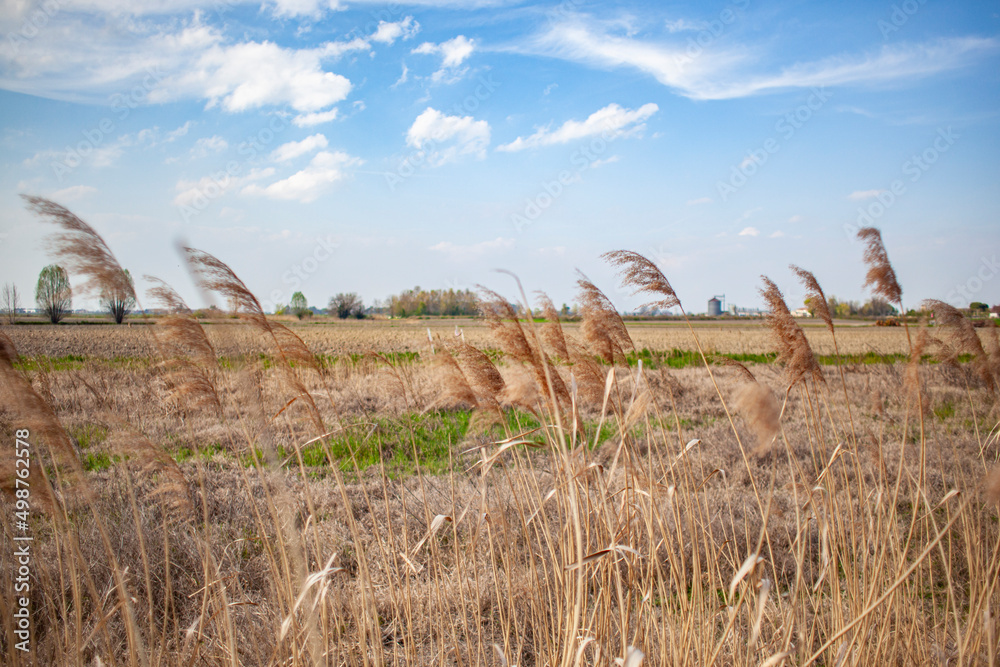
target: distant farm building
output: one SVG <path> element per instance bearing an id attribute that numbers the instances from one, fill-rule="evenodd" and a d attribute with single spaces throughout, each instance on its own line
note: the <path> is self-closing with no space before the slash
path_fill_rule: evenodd
<path id="1" fill-rule="evenodd" d="M 710 316 L 717 317 L 722 315 L 723 309 L 723 301 L 726 295 L 721 295 L 721 301 L 720 299 L 720 295 L 717 295 L 708 301 L 708 307 L 707 314 Z"/>
<path id="2" fill-rule="evenodd" d="M 791 315 L 796 318 L 812 317 L 811 312 L 806 308 L 799 308 L 791 311 Z"/>

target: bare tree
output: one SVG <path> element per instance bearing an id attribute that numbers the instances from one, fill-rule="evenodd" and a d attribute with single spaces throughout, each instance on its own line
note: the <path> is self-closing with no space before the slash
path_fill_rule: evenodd
<path id="1" fill-rule="evenodd" d="M 0 310 L 6 317 L 8 324 L 14 324 L 16 320 L 16 316 L 17 312 L 20 308 L 20 297 L 16 285 L 9 283 L 5 283 L 0 294 Z"/>

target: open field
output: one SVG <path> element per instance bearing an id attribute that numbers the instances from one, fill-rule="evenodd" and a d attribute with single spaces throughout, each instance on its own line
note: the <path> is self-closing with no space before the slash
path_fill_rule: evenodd
<path id="1" fill-rule="evenodd" d="M 44 664 L 612 665 L 641 649 L 647 664 L 913 664 L 917 663 L 994 664 L 1000 596 L 1000 529 L 988 475 L 999 459 L 997 399 L 970 364 L 849 364 L 842 380 L 836 365 L 785 393 L 788 369 L 774 363 L 749 364 L 755 382 L 737 367 L 644 365 L 578 360 L 547 366 L 567 393 L 545 397 L 543 378 L 486 324 L 468 320 L 431 325 L 436 347 L 432 354 L 424 321 L 289 325 L 318 357 L 312 363 L 299 348 L 292 369 L 280 359 L 293 352 L 244 322 L 206 325 L 218 362 L 198 361 L 163 335 L 169 326 L 16 326 L 3 329 L 21 356 L 4 365 L 3 437 L 26 427 L 58 495 L 44 492 L 43 468 L 34 468 L 31 530 L 36 537 L 32 597 L 35 662 Z M 636 324 L 627 329 L 636 347 L 763 355 L 775 349 L 762 326 L 697 327 L 698 341 L 678 326 Z M 907 352 L 903 330 L 843 327 L 836 332 L 842 354 Z M 493 386 L 454 336 L 456 324 L 477 349 L 504 349 Z M 6 611 L 2 646 L 10 664 L 19 664 Z M 15 498 L 4 496 L 3 533 L 14 535 Z M 819 354 L 830 332 L 809 327 L 805 334 Z M 15 608 L 10 580 L 0 583 L 4 610 Z M 567 324 L 562 333 L 584 342 L 580 324 Z M 51 404 L 54 422 L 30 411 Z M 0 556 L 3 571 L 15 569 L 7 551 Z"/>
<path id="2" fill-rule="evenodd" d="M 294 320 L 284 321 L 317 354 L 336 356 L 371 352 L 418 352 L 428 348 L 427 329 L 447 342 L 457 329 L 464 333 L 466 342 L 481 348 L 497 347 L 485 322 L 469 319 L 450 320 L 393 320 L 331 321 L 298 323 Z M 7 327 L 8 334 L 23 355 L 58 357 L 70 354 L 107 358 L 120 357 L 147 357 L 155 354 L 155 341 L 144 324 L 122 327 L 107 325 L 63 325 L 56 327 L 46 324 Z M 694 324 L 705 350 L 729 354 L 763 354 L 775 350 L 763 320 L 750 322 L 717 324 L 704 322 Z M 845 354 L 906 354 L 909 350 L 903 327 L 879 327 L 853 324 L 837 328 L 839 351 Z M 636 348 L 654 351 L 687 350 L 692 348 L 690 333 L 683 322 L 626 324 Z M 238 355 L 247 345 L 252 345 L 255 336 L 232 320 L 221 323 L 207 323 L 205 328 L 216 349 L 224 356 Z M 820 322 L 804 321 L 804 331 L 816 354 L 832 355 L 834 351 L 832 335 Z M 569 335 L 580 336 L 580 323 L 571 322 L 563 325 Z"/>

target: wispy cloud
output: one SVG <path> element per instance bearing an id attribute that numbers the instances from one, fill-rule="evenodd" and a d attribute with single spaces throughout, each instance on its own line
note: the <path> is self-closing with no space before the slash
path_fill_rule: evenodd
<path id="1" fill-rule="evenodd" d="M 489 124 L 484 120 L 476 120 L 470 116 L 450 116 L 429 107 L 417 117 L 407 133 L 407 144 L 415 148 L 429 151 L 429 163 L 435 166 L 458 160 L 461 156 L 472 155 L 481 159 L 485 157 L 491 134 Z"/>
<path id="2" fill-rule="evenodd" d="M 708 204 L 713 201 L 709 196 L 690 200 L 689 199 L 686 203 L 687 206 L 695 206 L 699 205 Z"/>
<path id="3" fill-rule="evenodd" d="M 737 234 L 740 236 L 746 236 L 755 237 L 759 235 L 760 231 L 754 227 L 750 226 L 747 226 Z"/>
<path id="4" fill-rule="evenodd" d="M 91 186 L 81 185 L 76 185 L 65 188 L 52 193 L 49 197 L 58 202 L 69 202 L 78 200 L 86 196 L 93 194 L 97 192 L 97 188 Z"/>
<path id="5" fill-rule="evenodd" d="M 677 39 L 655 41 L 615 33 L 617 22 L 600 22 L 577 15 L 551 26 L 521 43 L 515 50 L 558 58 L 603 68 L 631 67 L 645 72 L 682 95 L 694 99 L 729 99 L 786 89 L 883 83 L 889 81 L 927 76 L 965 66 L 997 50 L 997 39 L 976 37 L 955 37 L 917 44 L 892 44 L 870 53 L 836 55 L 818 60 L 795 63 L 774 72 L 763 71 L 764 48 L 747 45 L 714 44 L 700 52 L 696 59 L 687 54 L 685 43 Z"/>
<path id="6" fill-rule="evenodd" d="M 228 147 L 228 143 L 223 137 L 216 135 L 198 139 L 191 151 L 191 158 L 198 159 L 224 151 Z"/>
<path id="7" fill-rule="evenodd" d="M 636 110 L 626 109 L 613 103 L 589 115 L 584 121 L 568 120 L 557 129 L 541 128 L 527 138 L 519 137 L 507 144 L 496 147 L 498 151 L 512 152 L 557 144 L 562 144 L 601 134 L 605 134 L 615 137 L 639 134 L 646 128 L 644 121 L 658 111 L 658 105 L 649 102 Z"/>
<path id="8" fill-rule="evenodd" d="M 452 259 L 459 260 L 463 259 L 467 260 L 480 258 L 485 255 L 504 251 L 513 248 L 516 240 L 508 238 L 498 237 L 496 239 L 468 245 L 461 245 L 448 241 L 444 241 L 429 247 L 429 250 L 446 254 Z"/>
<path id="9" fill-rule="evenodd" d="M 877 197 L 880 194 L 884 192 L 884 190 L 876 189 L 864 190 L 855 191 L 847 195 L 847 199 L 854 201 L 861 201 Z"/>

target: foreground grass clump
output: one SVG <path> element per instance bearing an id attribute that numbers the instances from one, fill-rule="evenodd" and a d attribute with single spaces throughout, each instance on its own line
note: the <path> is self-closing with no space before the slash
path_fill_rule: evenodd
<path id="1" fill-rule="evenodd" d="M 594 284 L 581 277 L 582 322 L 573 335 L 543 298 L 544 323 L 527 320 L 501 295 L 483 290 L 482 309 L 500 357 L 450 334 L 430 340 L 419 356 L 377 354 L 357 359 L 318 359 L 295 332 L 265 317 L 257 301 L 225 263 L 190 248 L 186 256 L 201 285 L 237 307 L 244 326 L 230 328 L 243 354 L 223 354 L 173 290 L 161 283 L 150 296 L 174 314 L 150 329 L 151 363 L 125 367 L 89 363 L 83 367 L 20 364 L 12 341 L 0 333 L 0 430 L 8 443 L 19 428 L 31 432 L 32 642 L 27 656 L 14 649 L 12 580 L 0 581 L 0 650 L 8 664 L 239 665 L 739 665 L 996 664 L 1000 599 L 999 450 L 996 425 L 1000 343 L 972 332 L 943 304 L 932 304 L 942 328 L 914 331 L 906 364 L 821 363 L 772 282 L 764 281 L 775 359 L 749 367 L 735 359 L 713 358 L 692 326 L 688 333 L 701 365 L 676 366 L 638 351 L 612 304 Z M 644 257 L 621 251 L 610 256 L 628 285 L 652 295 L 659 307 L 681 306 L 667 279 Z M 117 272 L 117 261 L 92 229 L 60 206 L 33 199 L 33 206 L 74 235 L 79 247 Z M 874 286 L 894 302 L 902 298 L 878 238 L 865 231 Z M 13 536 L 14 502 L 3 495 L 3 531 Z M 13 464 L 5 452 L 1 485 L 14 489 Z M 10 549 L 0 552 L 0 570 L 14 571 Z M 820 290 L 812 275 L 798 269 L 809 290 Z M 927 353 L 947 363 L 924 364 Z"/>

